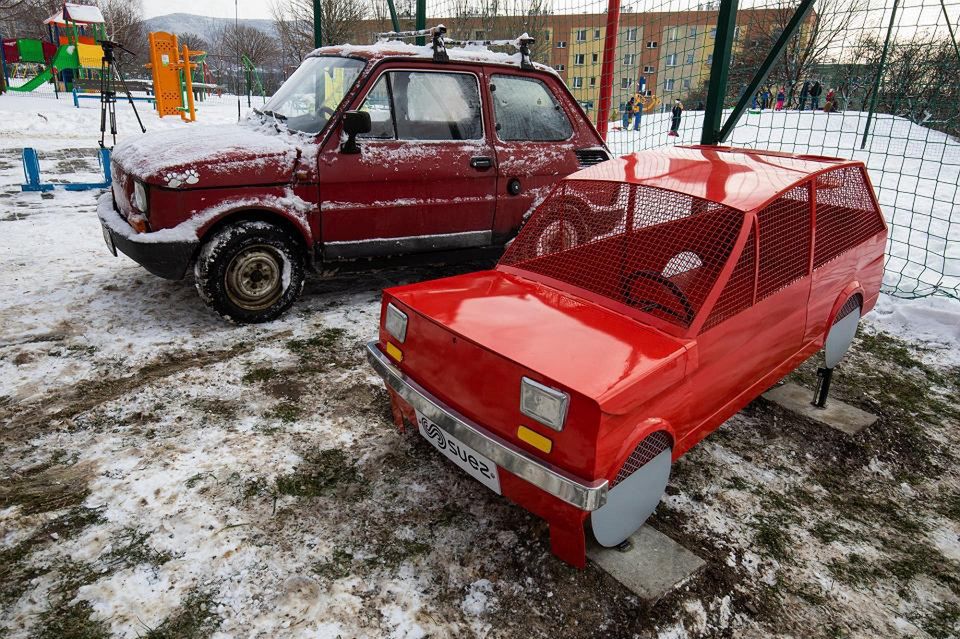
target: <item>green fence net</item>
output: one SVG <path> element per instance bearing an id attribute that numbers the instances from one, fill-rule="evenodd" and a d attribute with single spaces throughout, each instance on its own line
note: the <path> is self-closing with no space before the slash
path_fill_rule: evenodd
<path id="1" fill-rule="evenodd" d="M 953 0 L 817 0 L 757 91 L 748 97 L 748 107 L 725 140 L 730 145 L 860 159 L 867 165 L 890 227 L 884 289 L 895 296 L 916 297 L 937 294 L 960 298 L 960 46 L 960 2 Z M 445 25 L 451 38 L 480 40 L 514 38 L 525 32 L 536 38 L 532 58 L 555 69 L 592 119 L 608 121 L 607 144 L 616 155 L 665 145 L 700 143 L 721 5 L 718 1 L 653 0 L 636 2 L 597 0 L 431 0 L 425 5 L 426 26 Z M 799 0 L 744 0 L 737 9 L 732 53 L 722 99 L 728 115 L 794 15 Z M 326 43 L 371 42 L 376 32 L 392 30 L 389 0 L 340 0 L 323 4 L 327 12 L 322 26 Z M 620 7 L 611 74 L 603 75 L 603 51 L 613 34 L 607 32 L 608 10 Z M 396 0 L 393 6 L 401 30 L 416 27 L 417 2 Z M 669 136 L 672 109 L 680 101 L 683 111 L 677 137 Z M 612 86 L 610 112 L 598 113 L 602 86 Z"/>

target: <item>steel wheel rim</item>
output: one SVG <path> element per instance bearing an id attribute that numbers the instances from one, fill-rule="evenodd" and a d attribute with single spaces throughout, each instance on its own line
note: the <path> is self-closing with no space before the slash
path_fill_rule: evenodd
<path id="1" fill-rule="evenodd" d="M 284 293 L 282 281 L 283 277 L 284 260 L 277 250 L 267 245 L 255 245 L 245 249 L 233 257 L 228 264 L 225 275 L 225 286 L 227 294 L 232 302 L 244 310 L 253 311 L 263 310 L 273 305 Z"/>

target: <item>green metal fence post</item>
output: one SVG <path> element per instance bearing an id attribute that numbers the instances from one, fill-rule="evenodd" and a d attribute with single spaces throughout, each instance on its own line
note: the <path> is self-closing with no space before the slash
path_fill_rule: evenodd
<path id="1" fill-rule="evenodd" d="M 889 48 L 889 45 L 899 4 L 899 0 L 894 0 L 891 15 L 879 65 L 875 79 L 873 88 L 873 92 L 861 144 L 861 151 L 865 148 L 873 117 L 875 112 L 881 80 Z"/>
<path id="2" fill-rule="evenodd" d="M 399 21 L 395 6 L 394 0 L 387 0 L 391 20 L 392 24 L 392 28 L 395 32 L 399 32 L 401 30 Z"/>
<path id="3" fill-rule="evenodd" d="M 415 30 L 422 30 L 426 29 L 426 0 L 417 0 L 416 7 L 416 23 Z M 417 45 L 423 46 L 426 42 L 424 36 L 418 36 L 416 40 Z"/>
<path id="4" fill-rule="evenodd" d="M 717 22 L 715 43 L 709 80 L 708 89 L 701 140 L 701 144 L 712 145 L 718 143 L 731 54 L 735 31 L 738 0 L 721 0 Z"/>
<path id="5" fill-rule="evenodd" d="M 322 0 L 313 0 L 313 10 L 314 18 L 313 22 L 314 40 L 314 44 L 315 48 L 319 48 L 323 46 L 322 41 Z"/>
<path id="6" fill-rule="evenodd" d="M 749 104 L 752 97 L 766 78 L 774 64 L 786 47 L 789 40 L 793 37 L 813 5 L 815 0 L 802 0 L 784 30 L 779 37 L 751 81 L 743 92 L 733 110 L 720 130 L 715 143 L 722 143 L 727 138 Z"/>

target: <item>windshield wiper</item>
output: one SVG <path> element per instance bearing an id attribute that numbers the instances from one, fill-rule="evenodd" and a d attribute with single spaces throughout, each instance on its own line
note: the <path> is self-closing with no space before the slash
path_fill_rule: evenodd
<path id="1" fill-rule="evenodd" d="M 288 119 L 285 115 L 269 110 L 264 110 L 262 111 L 256 111 L 259 113 L 270 116 L 279 121 L 282 122 Z"/>

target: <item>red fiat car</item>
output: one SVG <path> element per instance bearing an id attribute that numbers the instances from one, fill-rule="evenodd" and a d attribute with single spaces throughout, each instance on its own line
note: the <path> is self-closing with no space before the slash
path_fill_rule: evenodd
<path id="1" fill-rule="evenodd" d="M 199 294 L 218 313 L 239 322 L 260 322 L 276 318 L 297 299 L 307 270 L 334 269 L 345 262 L 388 256 L 501 246 L 516 234 L 525 216 L 562 177 L 610 157 L 599 135 L 557 74 L 551 68 L 531 63 L 525 55 L 509 56 L 476 49 L 448 49 L 441 58 L 432 49 L 392 41 L 369 46 L 326 47 L 313 52 L 254 117 L 236 125 L 191 127 L 148 134 L 118 146 L 113 153 L 113 190 L 100 199 L 98 211 L 109 250 L 122 252 L 161 278 L 181 279 L 192 265 Z"/>
<path id="2" fill-rule="evenodd" d="M 507 250 L 496 269 L 384 290 L 379 340 L 367 346 L 368 359 L 388 385 L 396 425 L 411 424 L 454 463 L 483 484 L 550 522 L 552 552 L 576 567 L 585 565 L 585 524 L 602 545 L 617 546 L 641 526 L 660 500 L 672 462 L 775 382 L 826 345 L 840 355 L 850 343 L 860 316 L 875 305 L 881 282 L 887 229 L 863 163 L 831 158 L 696 146 L 642 152 L 579 171 L 558 184 Z"/>

